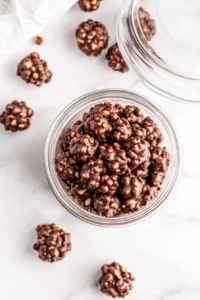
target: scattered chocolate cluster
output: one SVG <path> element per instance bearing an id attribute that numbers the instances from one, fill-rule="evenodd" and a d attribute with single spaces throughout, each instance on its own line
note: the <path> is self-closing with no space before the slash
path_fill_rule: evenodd
<path id="1" fill-rule="evenodd" d="M 9 130 L 13 132 L 28 129 L 31 123 L 31 119 L 30 119 L 33 115 L 34 113 L 32 109 L 27 107 L 26 102 L 22 101 L 20 103 L 16 100 L 6 106 L 6 110 L 0 115 L 0 123 L 4 124 L 5 130 Z"/>
<path id="2" fill-rule="evenodd" d="M 111 265 L 103 265 L 101 269 L 102 275 L 99 280 L 98 283 L 100 284 L 101 292 L 113 297 L 114 298 L 124 298 L 127 294 L 128 296 L 130 289 L 131 291 L 133 287 L 132 283 L 135 279 L 134 276 L 123 267 L 114 261 Z"/>
<path id="3" fill-rule="evenodd" d="M 22 79 L 28 83 L 31 83 L 37 85 L 35 86 L 40 86 L 44 83 L 46 83 L 50 82 L 52 76 L 52 72 L 48 69 L 48 65 L 45 60 L 41 60 L 39 54 L 35 52 L 31 54 L 30 54 L 25 58 L 18 64 L 17 73 L 17 75 L 21 77 Z"/>
<path id="4" fill-rule="evenodd" d="M 82 11 L 86 12 L 90 12 L 98 9 L 101 1 L 103 0 L 78 0 L 78 3 Z"/>
<path id="5" fill-rule="evenodd" d="M 128 213 L 132 213 L 139 210 L 155 198 L 166 176 L 170 162 L 170 158 L 166 148 L 159 145 L 163 142 L 163 135 L 161 131 L 150 117 L 144 118 L 143 114 L 140 108 L 128 105 L 124 108 L 118 104 L 113 105 L 108 102 L 91 107 L 89 113 L 85 113 L 82 120 L 77 121 L 72 128 L 66 128 L 59 140 L 59 152 L 55 160 L 56 170 L 60 179 L 66 183 L 66 189 L 73 199 L 85 209 L 90 212 L 94 212 L 102 216 L 109 217 L 118 217 Z"/>
<path id="6" fill-rule="evenodd" d="M 38 251 L 39 257 L 41 260 L 51 262 L 55 262 L 61 260 L 66 256 L 67 252 L 72 250 L 71 249 L 70 234 L 65 232 L 54 224 L 49 225 L 47 224 L 43 225 L 41 224 L 36 227 L 38 241 L 33 246 L 34 250 Z"/>
<path id="7" fill-rule="evenodd" d="M 108 54 L 107 52 L 106 58 L 109 62 L 108 61 L 108 66 L 112 68 L 114 71 L 118 71 L 122 73 L 124 73 L 128 71 L 129 69 L 122 56 L 117 43 L 116 44 L 112 46 L 108 49 Z"/>
<path id="8" fill-rule="evenodd" d="M 44 41 L 42 37 L 38 36 L 36 38 L 36 44 L 41 45 L 42 45 Z"/>
<path id="9" fill-rule="evenodd" d="M 150 14 L 141 7 L 139 9 L 138 15 L 139 13 L 139 19 L 142 30 L 148 42 L 149 41 L 153 38 L 152 37 L 156 34 L 156 28 L 155 21 L 152 19 L 150 19 Z"/>
<path id="10" fill-rule="evenodd" d="M 90 19 L 86 22 L 81 23 L 77 29 L 75 34 L 77 38 L 78 47 L 88 56 L 99 56 L 101 53 L 103 49 L 107 48 L 109 38 L 107 29 L 102 23 L 94 21 Z"/>

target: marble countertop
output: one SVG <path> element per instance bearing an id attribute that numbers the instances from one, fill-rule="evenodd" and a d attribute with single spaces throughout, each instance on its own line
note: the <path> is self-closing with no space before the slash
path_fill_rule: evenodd
<path id="1" fill-rule="evenodd" d="M 77 47 L 74 34 L 77 24 L 89 18 L 100 21 L 107 26 L 111 37 L 110 45 L 116 42 L 115 25 L 118 13 L 122 0 L 114 1 L 108 0 L 101 3 L 101 9 L 90 14 L 83 14 L 76 5 L 62 17 L 40 33 L 44 40 L 44 44 L 38 47 L 32 38 L 14 52 L 0 67 L 0 80 L 1 84 L 0 95 L 1 102 L 0 107 L 1 112 L 7 104 L 15 100 L 25 100 L 35 112 L 30 130 L 14 134 L 0 129 L 0 234 L 1 238 L 0 257 L 0 300 L 7 300 L 100 300 L 107 299 L 105 295 L 101 294 L 95 285 L 102 264 L 117 261 L 129 269 L 135 276 L 134 289 L 126 299 L 149 300 L 200 300 L 200 156 L 199 152 L 200 146 L 200 106 L 175 102 L 164 98 L 147 89 L 131 73 L 121 74 L 109 69 L 103 55 L 98 58 L 84 56 Z M 85 93 L 102 88 L 122 88 L 138 92 L 149 97 L 161 106 L 169 115 L 178 129 L 182 142 L 184 159 L 182 175 L 178 187 L 170 200 L 164 208 L 151 218 L 135 226 L 119 229 L 98 228 L 80 221 L 65 210 L 55 198 L 46 180 L 43 163 L 43 154 L 45 139 L 51 124 L 61 110 L 69 103 Z M 37 253 L 32 250 L 32 246 L 36 239 L 35 227 L 39 224 L 54 222 L 72 234 L 72 250 L 62 262 L 50 264 L 37 259 Z M 50 84 L 45 84 L 40 88 L 27 84 L 15 75 L 17 63 L 29 53 L 37 50 L 47 62 L 54 75 Z"/>

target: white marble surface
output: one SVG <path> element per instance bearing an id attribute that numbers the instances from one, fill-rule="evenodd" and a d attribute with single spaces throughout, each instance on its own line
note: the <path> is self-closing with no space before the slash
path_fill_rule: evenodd
<path id="1" fill-rule="evenodd" d="M 200 106 L 177 103 L 163 98 L 146 89 L 132 74 L 118 74 L 109 69 L 103 55 L 99 58 L 86 57 L 77 48 L 74 33 L 77 24 L 89 18 L 99 20 L 107 25 L 111 38 L 110 44 L 115 43 L 115 23 L 122 0 L 114 1 L 108 0 L 102 2 L 100 10 L 90 14 L 83 14 L 76 5 L 60 19 L 40 33 L 44 38 L 44 45 L 38 47 L 32 39 L 19 48 L 0 68 L 0 110 L 2 111 L 6 104 L 14 100 L 25 100 L 36 112 L 29 130 L 15 134 L 4 131 L 3 127 L 0 128 L 0 233 L 1 240 L 0 255 L 0 300 L 89 300 L 107 299 L 95 286 L 101 265 L 115 260 L 127 267 L 136 277 L 133 290 L 127 299 L 148 300 L 200 300 L 200 155 L 199 151 L 200 147 Z M 48 185 L 43 166 L 43 152 L 46 135 L 52 122 L 63 107 L 79 96 L 93 90 L 112 87 L 123 88 L 139 92 L 146 95 L 164 108 L 173 120 L 179 131 L 182 141 L 184 156 L 183 172 L 178 187 L 168 204 L 158 213 L 147 221 L 131 227 L 120 229 L 100 228 L 83 223 L 67 212 L 55 198 Z M 54 222 L 72 234 L 73 249 L 62 262 L 51 264 L 43 262 L 37 258 L 37 253 L 32 250 L 32 245 L 36 240 L 36 224 Z M 36 50 L 47 60 L 54 75 L 51 83 L 38 88 L 27 84 L 15 75 L 17 64 L 25 55 Z"/>

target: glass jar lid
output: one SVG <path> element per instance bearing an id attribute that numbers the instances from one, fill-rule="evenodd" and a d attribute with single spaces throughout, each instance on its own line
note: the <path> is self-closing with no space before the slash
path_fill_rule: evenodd
<path id="1" fill-rule="evenodd" d="M 189 1 L 185 0 L 125 0 L 119 16 L 117 27 L 118 44 L 122 54 L 130 69 L 136 72 L 144 84 L 158 93 L 175 100 L 181 100 L 199 103 L 200 99 L 200 1 L 194 0 Z M 156 27 L 156 34 L 150 39 L 145 35 L 139 15 L 140 7 L 150 14 L 150 19 L 154 19 Z"/>

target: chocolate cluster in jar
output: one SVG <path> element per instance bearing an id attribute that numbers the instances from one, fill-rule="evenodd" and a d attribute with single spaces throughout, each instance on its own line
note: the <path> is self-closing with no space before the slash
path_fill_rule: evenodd
<path id="1" fill-rule="evenodd" d="M 90 212 L 106 217 L 117 217 L 132 213 L 141 209 L 146 206 L 154 199 L 161 188 L 170 164 L 170 156 L 166 148 L 161 146 L 164 139 L 161 131 L 153 120 L 149 117 L 144 118 L 143 113 L 139 107 L 127 105 L 125 108 L 118 104 L 113 105 L 109 102 L 104 102 L 90 108 L 89 112 L 84 114 L 82 120 L 78 120 L 71 128 L 66 128 L 59 139 L 59 152 L 55 160 L 55 167 L 59 177 L 66 185 L 66 189 L 69 194 L 81 207 Z"/>

